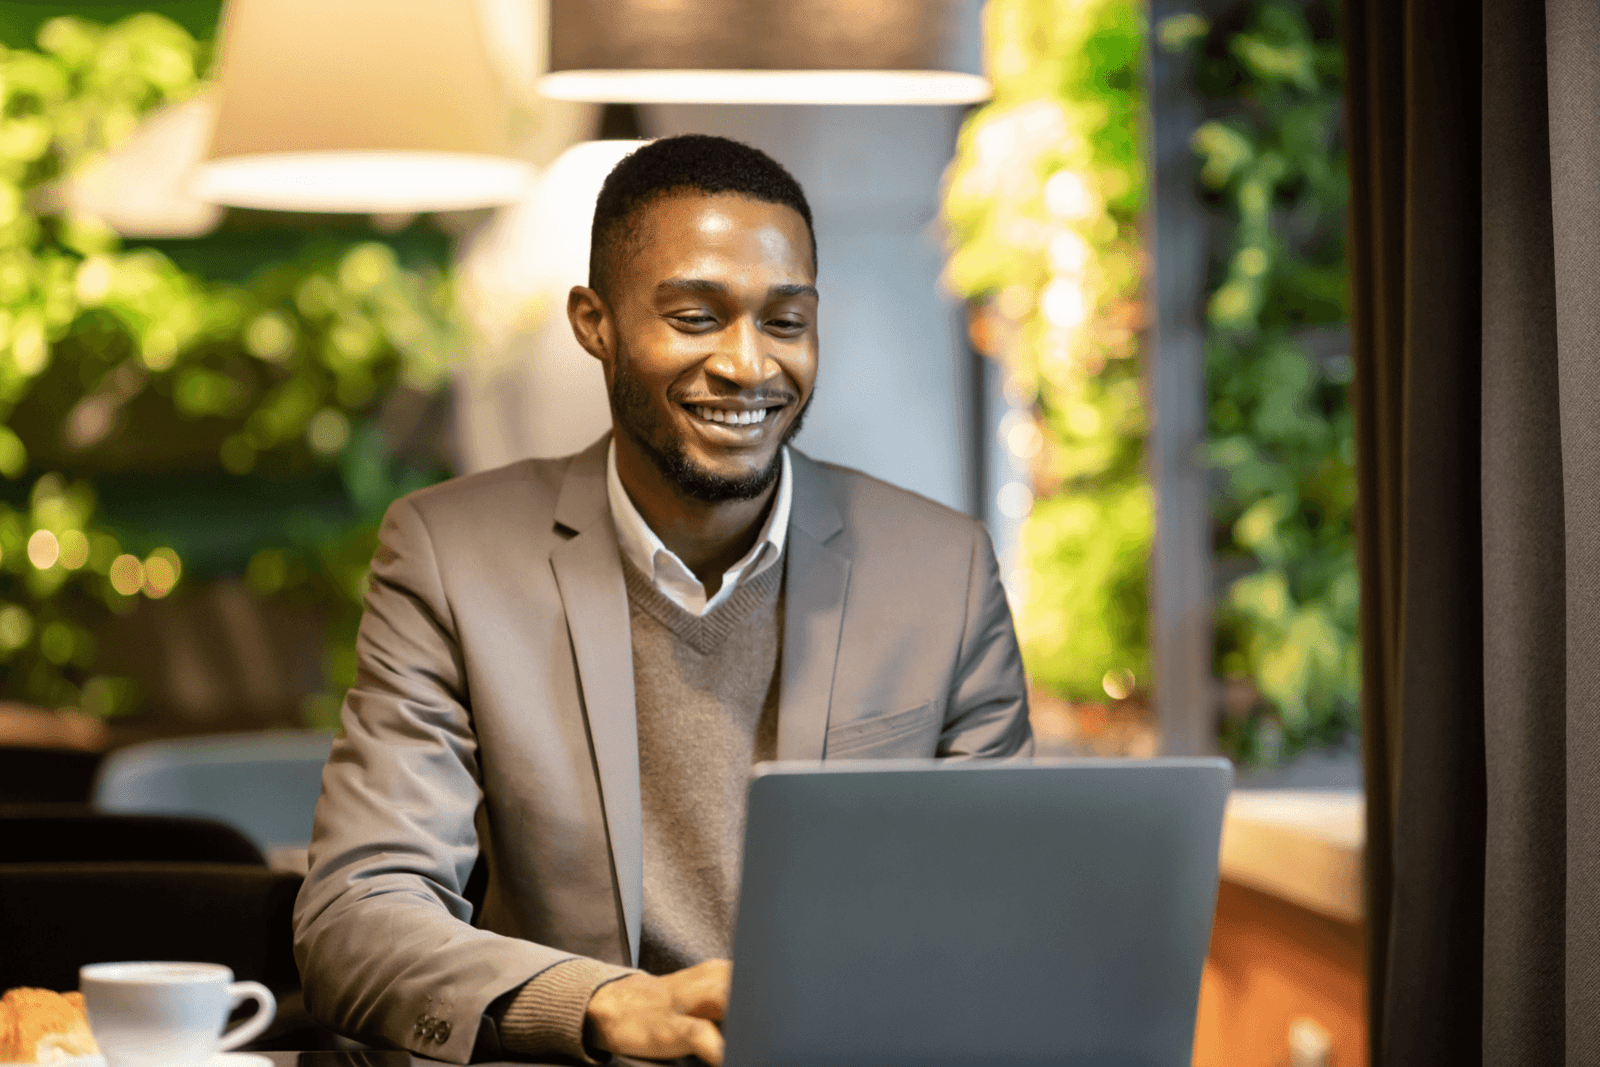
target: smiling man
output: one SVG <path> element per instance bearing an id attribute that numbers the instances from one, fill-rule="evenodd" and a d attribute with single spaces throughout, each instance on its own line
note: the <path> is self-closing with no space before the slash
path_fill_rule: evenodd
<path id="1" fill-rule="evenodd" d="M 749 767 L 762 759 L 993 758 L 1031 753 L 1023 669 L 990 542 L 971 519 L 854 471 L 813 461 L 789 446 L 816 387 L 819 366 L 817 260 L 810 210 L 794 178 L 760 151 L 718 137 L 657 140 L 623 160 L 607 179 L 595 209 L 589 285 L 572 289 L 567 310 L 576 337 L 605 371 L 614 430 L 577 456 L 528 461 L 439 485 L 396 502 L 383 524 L 358 646 L 359 670 L 324 777 L 308 876 L 296 906 L 296 949 L 310 1011 L 339 1031 L 458 1063 L 481 1054 L 594 1061 L 610 1053 L 719 1062 Z M 850 356 L 844 352 L 830 373 L 847 388 Z"/>

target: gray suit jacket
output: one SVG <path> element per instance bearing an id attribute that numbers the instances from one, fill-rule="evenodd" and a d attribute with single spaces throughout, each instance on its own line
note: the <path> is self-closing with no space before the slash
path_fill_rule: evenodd
<path id="1" fill-rule="evenodd" d="M 342 1032 L 456 1062 L 468 1061 L 487 1005 L 541 971 L 576 954 L 624 965 L 637 958 L 642 907 L 641 811 L 628 601 L 605 486 L 605 439 L 574 457 L 524 462 L 432 487 L 398 500 L 384 518 L 358 643 L 359 669 L 322 782 L 308 876 L 296 904 L 296 951 L 310 1012 Z M 795 451 L 793 503 L 789 527 L 777 753 L 780 759 L 1027 756 L 1032 749 L 1022 664 L 990 541 L 972 519 L 851 470 L 814 462 Z M 476 921 L 462 891 L 481 849 L 489 867 L 488 889 Z"/>

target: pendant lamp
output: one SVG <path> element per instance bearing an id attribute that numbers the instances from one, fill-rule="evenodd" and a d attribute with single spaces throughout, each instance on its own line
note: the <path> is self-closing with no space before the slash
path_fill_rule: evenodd
<path id="1" fill-rule="evenodd" d="M 396 213 L 469 209 L 517 201 L 531 177 L 531 167 L 511 151 L 512 100 L 499 58 L 486 42 L 479 4 L 466 0 L 229 0 L 223 15 L 219 44 L 219 108 L 207 155 L 194 177 L 193 192 L 209 202 L 269 210 Z"/>
<path id="2" fill-rule="evenodd" d="M 981 73 L 977 0 L 551 0 L 549 71 L 540 81 L 539 92 L 559 99 L 645 103 L 964 104 L 988 98 L 991 88 Z"/>

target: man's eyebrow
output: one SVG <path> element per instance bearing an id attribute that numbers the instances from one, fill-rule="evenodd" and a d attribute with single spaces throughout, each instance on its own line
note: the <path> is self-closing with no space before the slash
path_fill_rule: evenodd
<path id="1" fill-rule="evenodd" d="M 814 285 L 795 283 L 775 286 L 769 290 L 769 297 L 786 298 L 797 296 L 808 296 L 818 298 L 818 292 Z"/>
<path id="2" fill-rule="evenodd" d="M 658 283 L 656 287 L 657 294 L 675 291 L 685 291 L 721 295 L 727 294 L 730 290 L 726 284 L 708 279 L 688 278 L 669 278 Z M 818 297 L 818 291 L 814 286 L 802 283 L 790 283 L 771 287 L 768 292 L 769 299 L 783 299 L 799 296 Z"/>
<path id="3" fill-rule="evenodd" d="M 671 291 L 687 291 L 714 294 L 724 294 L 728 292 L 728 288 L 725 284 L 707 279 L 685 278 L 669 278 L 658 283 L 655 290 L 659 293 Z"/>

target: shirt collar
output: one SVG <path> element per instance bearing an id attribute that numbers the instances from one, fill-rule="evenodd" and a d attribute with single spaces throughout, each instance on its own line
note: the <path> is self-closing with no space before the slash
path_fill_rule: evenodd
<path id="1" fill-rule="evenodd" d="M 792 507 L 793 479 L 788 447 L 781 448 L 781 466 L 773 503 L 756 541 L 748 553 L 726 571 L 717 595 L 707 600 L 703 586 L 684 562 L 661 541 L 633 504 L 621 482 L 615 459 L 615 439 L 607 447 L 607 495 L 622 554 L 660 591 L 694 614 L 703 614 L 726 600 L 738 585 L 765 571 L 780 557 L 783 550 Z"/>

